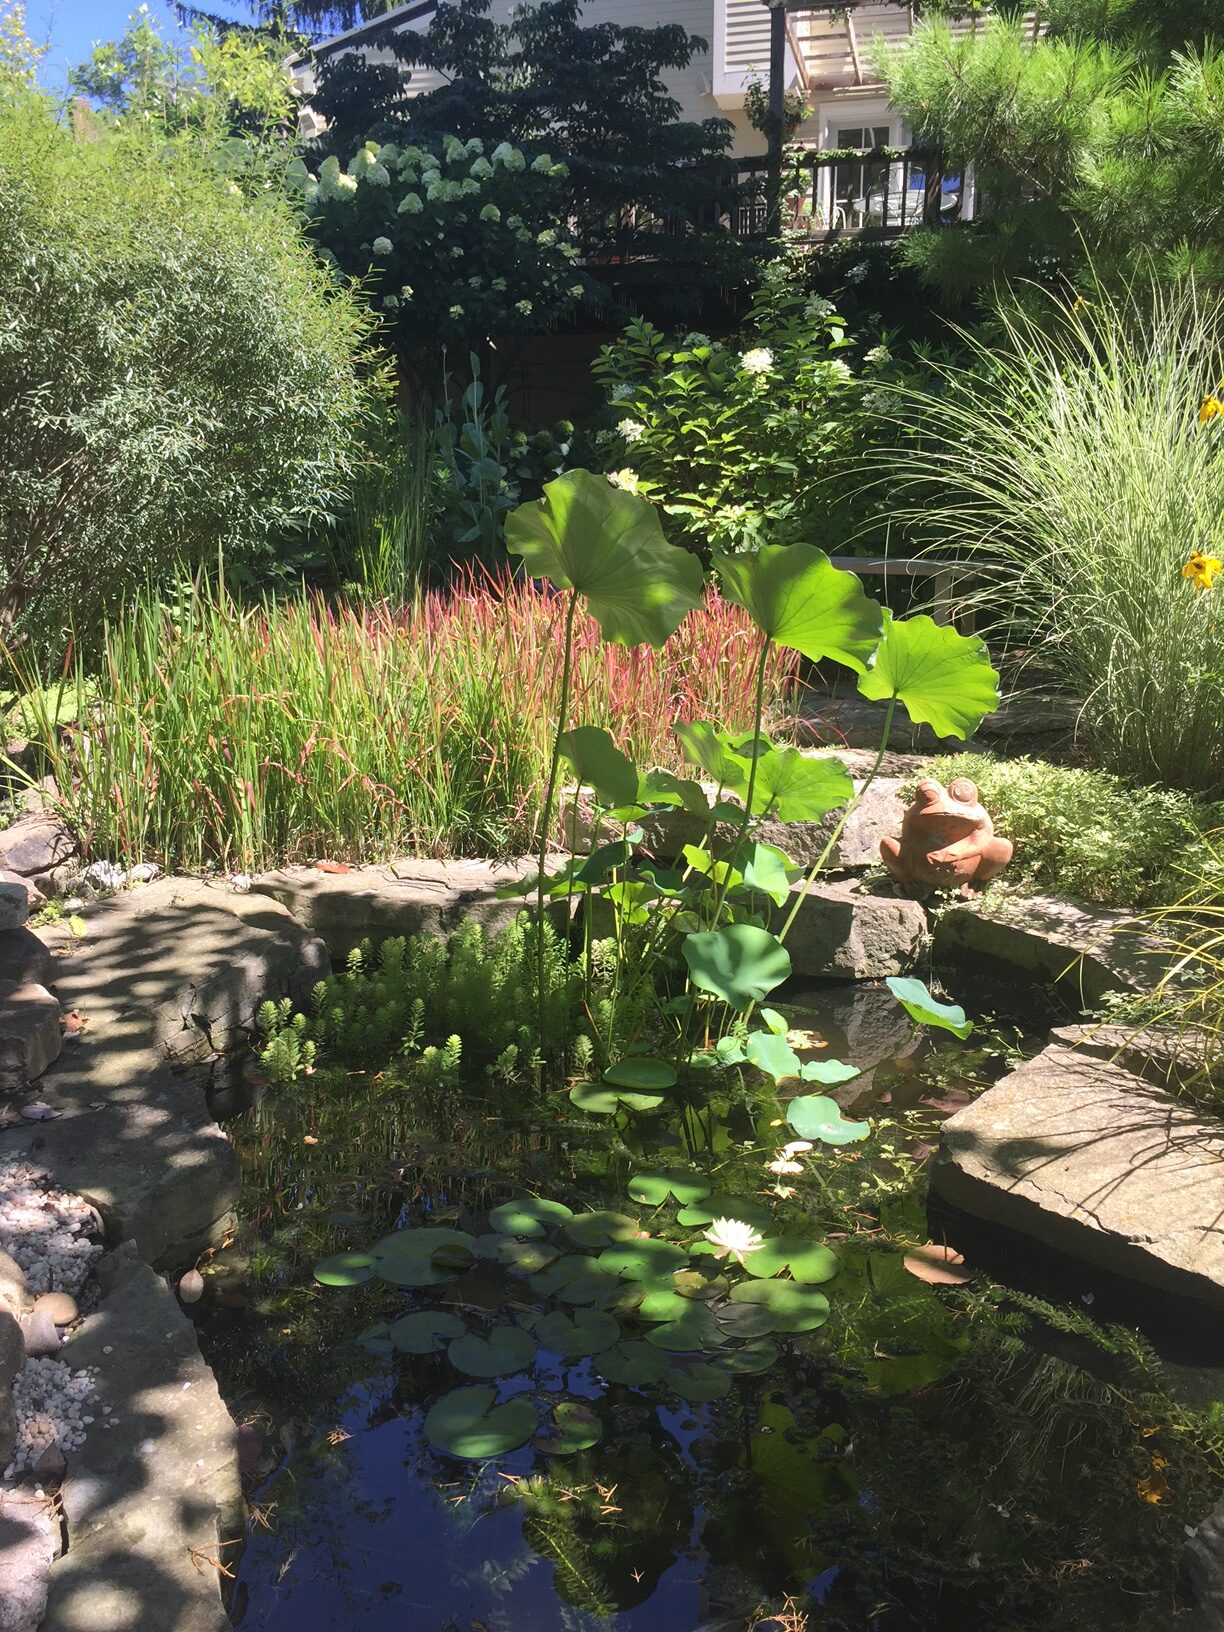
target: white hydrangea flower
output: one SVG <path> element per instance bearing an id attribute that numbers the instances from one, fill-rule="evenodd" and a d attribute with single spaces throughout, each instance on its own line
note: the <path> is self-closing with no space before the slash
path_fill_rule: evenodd
<path id="1" fill-rule="evenodd" d="M 578 299 L 582 298 L 585 292 L 583 284 L 575 284 L 568 287 L 568 292 L 571 298 Z"/>
<path id="2" fill-rule="evenodd" d="M 424 207 L 421 197 L 415 192 L 407 192 L 398 206 L 398 214 L 414 214 L 421 213 Z"/>
<path id="3" fill-rule="evenodd" d="M 892 361 L 892 353 L 886 345 L 878 344 L 867 351 L 864 356 L 864 362 L 869 365 L 882 365 Z"/>
<path id="4" fill-rule="evenodd" d="M 368 184 L 383 187 L 390 187 L 390 173 L 387 167 L 380 163 L 374 163 L 367 168 L 363 178 Z"/>
<path id="5" fill-rule="evenodd" d="M 479 214 L 480 220 L 495 224 L 500 223 L 501 219 L 501 215 L 499 207 L 492 203 L 488 203 L 482 208 Z"/>
<path id="6" fill-rule="evenodd" d="M 493 168 L 487 159 L 483 157 L 477 157 L 471 167 L 470 176 L 477 179 L 487 179 L 493 175 Z"/>
<path id="7" fill-rule="evenodd" d="M 635 388 L 629 383 L 620 383 L 613 388 L 610 395 L 610 399 L 613 403 L 627 400 L 635 396 Z"/>
<path id="8" fill-rule="evenodd" d="M 847 282 L 860 283 L 866 278 L 870 270 L 869 262 L 861 261 L 848 269 L 845 275 Z"/>
<path id="9" fill-rule="evenodd" d="M 400 302 L 398 297 L 394 295 L 388 295 L 383 298 L 382 304 L 384 309 L 390 312 L 396 312 L 399 308 Z"/>
<path id="10" fill-rule="evenodd" d="M 515 303 L 515 308 L 522 316 L 530 316 L 533 309 L 531 300 L 523 298 Z"/>
<path id="11" fill-rule="evenodd" d="M 391 165 L 397 162 L 399 155 L 399 149 L 395 143 L 387 143 L 378 148 L 377 158 L 380 163 L 386 165 Z"/>
<path id="12" fill-rule="evenodd" d="M 626 441 L 632 443 L 642 440 L 645 428 L 641 422 L 627 416 L 619 422 L 616 428 L 621 437 Z"/>
<path id="13" fill-rule="evenodd" d="M 532 162 L 531 169 L 534 173 L 548 175 L 552 169 L 552 162 L 550 158 L 547 154 L 541 154 Z"/>
<path id="14" fill-rule="evenodd" d="M 805 304 L 804 315 L 810 320 L 816 320 L 834 313 L 835 309 L 833 303 L 822 297 L 814 296 Z"/>
<path id="15" fill-rule="evenodd" d="M 453 163 L 467 157 L 464 144 L 456 137 L 449 135 L 443 139 L 443 152 L 447 161 Z"/>
<path id="16" fill-rule="evenodd" d="M 774 356 L 772 350 L 766 347 L 756 347 L 748 350 L 741 354 L 740 363 L 745 372 L 758 375 L 762 375 L 770 372 L 774 364 Z"/>
<path id="17" fill-rule="evenodd" d="M 482 139 L 478 137 L 471 137 L 464 145 L 465 156 L 469 158 L 474 158 L 483 155 L 484 151 L 484 144 Z"/>
<path id="18" fill-rule="evenodd" d="M 462 305 L 457 304 L 450 306 L 449 313 L 450 318 L 458 320 L 462 318 L 464 314 L 464 310 Z"/>
<path id="19" fill-rule="evenodd" d="M 628 467 L 624 467 L 618 470 L 608 473 L 607 480 L 613 485 L 627 492 L 636 493 L 638 482 L 637 472 Z"/>
<path id="20" fill-rule="evenodd" d="M 551 178 L 558 179 L 563 179 L 568 177 L 569 173 L 568 166 L 563 163 L 556 163 L 551 166 L 548 173 Z"/>
<path id="21" fill-rule="evenodd" d="M 698 331 L 694 331 L 685 335 L 682 344 L 684 348 L 689 349 L 710 346 L 710 337 Z"/>
<path id="22" fill-rule="evenodd" d="M 517 214 L 512 214 L 507 219 L 507 225 L 512 229 L 520 229 L 523 225 L 522 217 Z"/>
<path id="23" fill-rule="evenodd" d="M 537 236 L 537 243 L 546 247 L 554 245 L 557 240 L 557 235 L 554 229 L 543 229 Z"/>
<path id="24" fill-rule="evenodd" d="M 473 196 L 481 192 L 481 186 L 479 181 L 468 176 L 459 184 L 461 196 Z"/>
<path id="25" fill-rule="evenodd" d="M 491 288 L 498 293 L 504 293 L 508 287 L 506 279 L 499 277 L 492 280 Z"/>
<path id="26" fill-rule="evenodd" d="M 385 256 L 390 255 L 393 251 L 393 245 L 391 240 L 384 236 L 378 236 L 373 240 L 372 247 L 373 254 L 381 256 Z"/>
<path id="27" fill-rule="evenodd" d="M 852 372 L 848 364 L 840 358 L 830 359 L 828 367 L 839 377 L 843 379 L 848 379 L 852 377 Z"/>
<path id="28" fill-rule="evenodd" d="M 509 158 L 515 150 L 508 141 L 502 141 L 493 151 L 491 157 L 493 165 L 506 164 Z"/>

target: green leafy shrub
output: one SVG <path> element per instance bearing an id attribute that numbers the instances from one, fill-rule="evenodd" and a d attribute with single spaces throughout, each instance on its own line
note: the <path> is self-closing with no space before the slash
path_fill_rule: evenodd
<path id="1" fill-rule="evenodd" d="M 608 456 L 616 483 L 659 504 L 669 538 L 707 555 L 711 549 L 747 549 L 799 539 L 833 547 L 842 539 L 835 470 L 853 444 L 858 387 L 842 354 L 852 345 L 831 303 L 804 292 L 794 267 L 781 260 L 768 268 L 750 307 L 743 332 L 726 345 L 699 333 L 670 339 L 644 318 L 632 321 L 622 338 L 602 350 L 593 370 L 606 389 L 614 426 Z"/>
<path id="2" fill-rule="evenodd" d="M 256 570 L 271 563 L 285 529 L 328 514 L 343 490 L 361 431 L 368 396 L 357 371 L 369 319 L 316 263 L 290 207 L 271 195 L 250 203 L 192 143 L 166 144 L 129 127 L 79 138 L 47 98 L 17 84 L 0 95 L 0 631 L 52 630 L 71 619 L 79 632 L 134 585 L 179 563 L 215 562 L 219 552 Z"/>
<path id="3" fill-rule="evenodd" d="M 1224 823 L 1224 807 L 1201 804 L 1183 793 L 1135 785 L 1113 774 L 1025 759 L 1003 761 L 985 753 L 933 760 L 924 772 L 946 783 L 960 776 L 974 780 L 999 832 L 1015 843 L 1015 855 L 1004 877 L 1011 885 L 1129 908 L 1169 899 L 1183 893 L 1200 856 L 1203 832 Z"/>

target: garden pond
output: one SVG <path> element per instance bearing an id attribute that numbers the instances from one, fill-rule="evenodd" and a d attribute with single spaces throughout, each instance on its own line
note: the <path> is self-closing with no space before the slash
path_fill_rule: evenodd
<path id="1" fill-rule="evenodd" d="M 252 1088 L 252 1103 L 228 1119 L 245 1175 L 239 1236 L 207 1266 L 199 1337 L 242 1435 L 251 1517 L 230 1588 L 236 1625 L 273 1632 L 576 1632 L 691 1632 L 748 1627 L 913 1632 L 1017 1628 L 1166 1630 L 1175 1618 L 1178 1552 L 1220 1490 L 1224 1437 L 1211 1414 L 1178 1401 L 1152 1348 L 1131 1329 L 1093 1320 L 1084 1298 L 1001 1286 L 927 1251 L 923 1172 L 943 1119 L 1036 1040 L 998 994 L 957 991 L 971 1009 L 998 1017 L 966 1041 L 919 1032 L 882 987 L 796 990 L 782 1003 L 800 1054 L 852 1060 L 863 1074 L 833 1091 L 846 1117 L 870 1119 L 870 1137 L 780 1156 L 791 1134 L 774 1090 L 729 1084 L 685 1110 L 591 1116 L 561 1092 L 540 1098 L 504 1089 L 406 1085 L 398 1070 L 348 1072 L 328 1064 L 284 1087 Z M 718 1256 L 721 1217 L 758 1231 L 767 1246 Z"/>

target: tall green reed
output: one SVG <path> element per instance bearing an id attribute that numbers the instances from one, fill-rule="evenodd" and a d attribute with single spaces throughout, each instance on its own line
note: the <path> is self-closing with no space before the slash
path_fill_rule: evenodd
<path id="1" fill-rule="evenodd" d="M 1017 641 L 1060 674 L 1083 701 L 1082 724 L 1095 756 L 1106 769 L 1218 798 L 1224 793 L 1224 609 L 1219 592 L 1196 594 L 1180 572 L 1190 553 L 1224 554 L 1224 420 L 1199 423 L 1197 410 L 1221 378 L 1224 329 L 1220 308 L 1190 283 L 1172 286 L 1155 281 L 1115 295 L 1099 287 L 1071 306 L 1030 291 L 1003 301 L 993 330 L 960 335 L 972 361 L 969 370 L 937 369 L 934 385 L 891 387 L 894 413 L 918 433 L 910 447 L 890 453 L 886 480 L 903 495 L 897 517 L 919 528 L 937 553 L 962 556 L 981 583 L 971 598 L 986 633 L 997 642 Z"/>
<path id="2" fill-rule="evenodd" d="M 106 631 L 99 665 L 72 660 L 59 687 L 38 691 L 36 673 L 22 673 L 32 737 L 61 791 L 62 811 L 94 855 L 155 860 L 169 867 L 253 870 L 300 859 L 524 853 L 535 843 L 559 698 L 562 601 L 530 582 L 468 574 L 448 590 L 425 593 L 405 607 L 334 605 L 307 594 L 245 607 L 222 589 L 201 585 L 171 610 L 145 595 Z M 679 769 L 682 761 L 669 725 L 674 718 L 721 718 L 736 730 L 752 720 L 754 650 L 747 618 L 737 607 L 714 599 L 662 653 L 604 646 L 584 613 L 575 628 L 573 687 L 586 719 L 616 731 L 641 761 Z M 776 716 L 787 709 L 794 668 L 780 657 L 767 676 L 767 705 Z"/>
<path id="3" fill-rule="evenodd" d="M 347 506 L 331 527 L 326 540 L 337 579 L 354 586 L 366 597 L 400 604 L 410 598 L 422 584 L 429 561 L 430 539 L 436 505 L 434 439 L 432 430 L 421 413 L 390 414 L 367 451 L 367 462 L 357 470 Z"/>

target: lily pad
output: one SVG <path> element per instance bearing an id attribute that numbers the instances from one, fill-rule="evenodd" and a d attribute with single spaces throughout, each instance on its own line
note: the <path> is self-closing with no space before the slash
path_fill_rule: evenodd
<path id="1" fill-rule="evenodd" d="M 640 1226 L 635 1219 L 627 1215 L 610 1211 L 593 1211 L 575 1215 L 563 1225 L 564 1232 L 577 1245 L 590 1248 L 607 1246 L 613 1242 L 632 1239 L 640 1234 Z"/>
<path id="2" fill-rule="evenodd" d="M 632 1111 L 648 1111 L 656 1109 L 665 1102 L 660 1094 L 636 1092 L 595 1083 L 582 1083 L 574 1086 L 569 1093 L 570 1101 L 590 1115 L 613 1115 L 623 1108 Z"/>
<path id="3" fill-rule="evenodd" d="M 716 1315 L 720 1327 L 728 1336 L 751 1340 L 772 1334 L 778 1327 L 774 1316 L 769 1309 L 759 1305 L 737 1302 L 727 1302 L 718 1308 Z"/>
<path id="4" fill-rule="evenodd" d="M 768 1228 L 772 1222 L 772 1213 L 766 1205 L 754 1198 L 734 1197 L 721 1194 L 712 1194 L 699 1202 L 683 1208 L 677 1215 L 678 1222 L 684 1226 L 704 1228 L 714 1223 L 715 1219 L 728 1219 L 746 1224 L 757 1230 Z"/>
<path id="5" fill-rule="evenodd" d="M 390 1336 L 390 1326 L 385 1320 L 375 1323 L 358 1334 L 354 1341 L 369 1352 L 379 1354 L 388 1354 L 395 1352 L 395 1346 Z"/>
<path id="6" fill-rule="evenodd" d="M 495 1388 L 487 1386 L 464 1386 L 445 1395 L 432 1406 L 424 1421 L 424 1437 L 436 1448 L 461 1459 L 484 1460 L 514 1450 L 527 1441 L 536 1431 L 538 1419 L 536 1402 L 532 1396 L 518 1395 L 498 1405 Z"/>
<path id="7" fill-rule="evenodd" d="M 601 1268 L 624 1279 L 641 1282 L 655 1282 L 688 1265 L 688 1251 L 673 1243 L 649 1237 L 643 1239 L 614 1244 L 603 1251 L 597 1261 Z"/>
<path id="8" fill-rule="evenodd" d="M 829 1302 L 822 1293 L 792 1281 L 771 1279 L 744 1281 L 733 1287 L 730 1295 L 732 1302 L 759 1305 L 767 1310 L 773 1319 L 775 1332 L 796 1333 L 813 1330 L 824 1324 L 829 1314 Z"/>
<path id="9" fill-rule="evenodd" d="M 705 1305 L 688 1300 L 689 1305 L 682 1317 L 655 1327 L 646 1334 L 646 1341 L 670 1352 L 695 1352 L 723 1347 L 727 1340 L 727 1335 L 721 1331 L 713 1315 Z"/>
<path id="10" fill-rule="evenodd" d="M 661 1206 L 672 1196 L 682 1206 L 698 1201 L 710 1193 L 711 1187 L 701 1176 L 688 1169 L 672 1169 L 645 1171 L 633 1175 L 628 1182 L 628 1193 L 634 1201 L 654 1207 Z"/>
<path id="11" fill-rule="evenodd" d="M 608 1067 L 603 1074 L 604 1081 L 619 1087 L 649 1093 L 663 1090 L 675 1085 L 677 1078 L 674 1068 L 666 1061 L 640 1056 L 629 1056 Z"/>
<path id="12" fill-rule="evenodd" d="M 579 1308 L 572 1315 L 559 1310 L 548 1313 L 535 1322 L 534 1331 L 540 1345 L 565 1359 L 575 1359 L 596 1355 L 613 1346 L 620 1338 L 620 1326 L 615 1317 L 604 1311 Z"/>
<path id="13" fill-rule="evenodd" d="M 603 1427 L 599 1417 L 589 1406 L 573 1401 L 562 1401 L 554 1407 L 551 1420 L 542 1430 L 536 1442 L 538 1450 L 551 1455 L 569 1455 L 590 1448 L 599 1442 L 603 1436 Z"/>
<path id="14" fill-rule="evenodd" d="M 847 1120 L 843 1116 L 839 1106 L 827 1096 L 805 1094 L 790 1101 L 786 1108 L 787 1120 L 792 1128 L 801 1138 L 818 1141 L 827 1145 L 840 1146 L 866 1139 L 871 1131 L 870 1123 Z"/>
<path id="15" fill-rule="evenodd" d="M 570 1208 L 559 1202 L 535 1196 L 526 1196 L 500 1205 L 489 1212 L 489 1223 L 495 1231 L 508 1235 L 530 1238 L 542 1237 L 549 1228 L 566 1223 L 573 1215 Z"/>
<path id="16" fill-rule="evenodd" d="M 557 1262 L 561 1255 L 559 1249 L 547 1243 L 536 1241 L 524 1241 L 514 1237 L 502 1236 L 497 1238 L 501 1244 L 496 1257 L 515 1273 L 533 1276 L 545 1271 Z"/>
<path id="17" fill-rule="evenodd" d="M 650 1322 L 672 1321 L 684 1317 L 690 1302 L 668 1284 L 662 1283 L 648 1287 L 639 1307 L 641 1319 Z"/>
<path id="18" fill-rule="evenodd" d="M 446 1227 L 422 1227 L 399 1230 L 381 1239 L 371 1250 L 378 1263 L 378 1275 L 390 1284 L 403 1287 L 422 1287 L 445 1284 L 473 1261 L 475 1241 L 467 1232 Z"/>
<path id="19" fill-rule="evenodd" d="M 388 1335 L 391 1345 L 400 1352 L 418 1354 L 440 1353 L 448 1343 L 464 1334 L 465 1328 L 463 1321 L 451 1313 L 431 1310 L 410 1313 L 401 1317 L 389 1326 Z"/>
<path id="20" fill-rule="evenodd" d="M 508 1376 L 521 1371 L 531 1363 L 536 1351 L 536 1342 L 527 1332 L 516 1326 L 494 1327 L 486 1337 L 465 1332 L 450 1343 L 447 1356 L 455 1367 L 471 1376 L 484 1377 Z"/>
<path id="21" fill-rule="evenodd" d="M 779 1348 L 767 1336 L 755 1337 L 736 1350 L 726 1350 L 714 1357 L 712 1363 L 732 1375 L 754 1375 L 769 1370 L 779 1359 Z"/>
<path id="22" fill-rule="evenodd" d="M 618 1292 L 621 1284 L 618 1277 L 587 1257 L 579 1254 L 567 1254 L 539 1274 L 533 1275 L 530 1284 L 535 1292 L 568 1304 L 606 1306 Z"/>
<path id="23" fill-rule="evenodd" d="M 783 1236 L 766 1240 L 763 1247 L 747 1256 L 745 1266 L 750 1275 L 757 1278 L 772 1278 L 787 1269 L 794 1280 L 802 1284 L 820 1284 L 831 1280 L 841 1267 L 836 1256 L 828 1247 L 801 1236 Z"/>
<path id="24" fill-rule="evenodd" d="M 639 1340 L 624 1340 L 599 1355 L 596 1360 L 597 1369 L 607 1381 L 634 1387 L 648 1386 L 662 1381 L 668 1370 L 668 1359 L 658 1348 Z"/>
<path id="25" fill-rule="evenodd" d="M 674 1367 L 668 1372 L 666 1381 L 672 1391 L 690 1403 L 704 1403 L 724 1398 L 731 1390 L 731 1380 L 724 1370 L 717 1369 L 712 1363 L 702 1361 L 693 1363 L 685 1367 Z"/>
<path id="26" fill-rule="evenodd" d="M 958 1005 L 943 1003 L 933 997 L 924 982 L 913 978 L 889 977 L 886 982 L 888 989 L 910 1017 L 919 1024 L 946 1030 L 963 1039 L 973 1031 L 973 1022 L 967 1019 L 964 1009 Z"/>
<path id="27" fill-rule="evenodd" d="M 343 1252 L 330 1255 L 322 1260 L 315 1266 L 314 1277 L 319 1284 L 336 1287 L 351 1287 L 363 1284 L 375 1278 L 380 1273 L 377 1261 L 371 1254 L 360 1252 Z"/>

